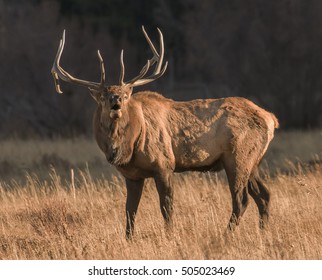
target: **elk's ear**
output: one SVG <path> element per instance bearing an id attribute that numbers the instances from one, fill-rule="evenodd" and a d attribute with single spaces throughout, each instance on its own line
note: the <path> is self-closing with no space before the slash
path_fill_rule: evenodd
<path id="1" fill-rule="evenodd" d="M 132 95 L 133 91 L 133 87 L 129 86 L 127 88 L 127 93 L 129 99 Z"/>
<path id="2" fill-rule="evenodd" d="M 95 89 L 89 87 L 88 89 L 89 89 L 91 95 L 97 103 L 99 103 L 100 95 L 101 97 L 101 92 Z"/>

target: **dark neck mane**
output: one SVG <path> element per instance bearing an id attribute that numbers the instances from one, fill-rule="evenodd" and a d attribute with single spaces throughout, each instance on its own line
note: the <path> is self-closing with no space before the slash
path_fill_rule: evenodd
<path id="1" fill-rule="evenodd" d="M 132 159 L 135 147 L 140 134 L 141 129 L 138 126 L 136 121 L 134 126 L 133 118 L 131 119 L 128 111 L 125 111 L 120 119 L 115 120 L 111 120 L 107 123 L 100 122 L 101 110 L 99 107 L 94 117 L 94 129 L 96 140 L 101 150 L 104 152 L 107 159 L 110 163 L 116 166 L 123 166 L 129 163 Z"/>

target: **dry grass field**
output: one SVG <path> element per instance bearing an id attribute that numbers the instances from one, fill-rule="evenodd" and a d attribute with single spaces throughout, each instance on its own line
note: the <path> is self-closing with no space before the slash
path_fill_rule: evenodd
<path id="1" fill-rule="evenodd" d="M 322 132 L 317 131 L 309 133 L 293 132 L 279 132 L 271 146 L 262 170 L 266 183 L 272 194 L 270 226 L 262 232 L 258 226 L 257 208 L 252 200 L 238 228 L 232 233 L 226 233 L 226 227 L 231 211 L 230 195 L 224 174 L 196 173 L 176 174 L 173 178 L 175 186 L 175 200 L 174 227 L 170 232 L 165 231 L 159 210 L 157 194 L 153 182 L 148 180 L 138 212 L 135 238 L 130 242 L 125 241 L 125 188 L 123 179 L 107 163 L 94 142 L 88 139 L 24 140 L 13 139 L 0 141 L 0 259 L 322 259 Z"/>

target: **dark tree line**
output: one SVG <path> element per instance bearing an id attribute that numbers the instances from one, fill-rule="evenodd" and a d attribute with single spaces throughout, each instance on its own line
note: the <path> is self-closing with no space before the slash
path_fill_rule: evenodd
<path id="1" fill-rule="evenodd" d="M 0 0 L 0 137 L 7 137 L 14 134 L 21 136 L 37 135 L 46 136 L 91 133 L 91 116 L 95 106 L 85 89 L 72 87 L 62 84 L 65 94 L 60 96 L 55 93 L 50 70 L 62 30 L 67 29 L 66 45 L 62 60 L 63 66 L 77 77 L 93 80 L 99 80 L 99 68 L 95 50 L 101 49 L 106 65 L 109 84 L 118 81 L 120 49 L 125 49 L 126 77 L 133 78 L 151 54 L 141 31 L 141 25 L 145 25 L 152 39 L 157 39 L 156 26 L 161 27 L 165 38 L 166 56 L 170 63 L 166 75 L 148 88 L 178 100 L 197 98 L 233 96 L 244 96 L 277 114 L 283 128 L 316 128 L 322 125 L 322 2 L 318 0 L 282 0 L 278 1 L 248 0 L 241 1 L 197 0 L 58 0 Z"/>

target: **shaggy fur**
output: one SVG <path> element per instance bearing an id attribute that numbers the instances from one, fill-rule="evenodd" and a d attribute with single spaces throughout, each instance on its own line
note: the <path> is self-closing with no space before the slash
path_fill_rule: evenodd
<path id="1" fill-rule="evenodd" d="M 269 192 L 259 177 L 257 168 L 274 134 L 274 129 L 278 127 L 278 122 L 274 115 L 264 110 L 248 100 L 237 97 L 179 102 L 168 99 L 154 92 L 138 92 L 131 97 L 131 90 L 125 86 L 115 86 L 107 88 L 105 92 L 91 92 L 98 103 L 98 107 L 94 117 L 94 130 L 97 143 L 106 156 L 107 160 L 119 170 L 125 178 L 128 192 L 126 208 L 127 218 L 127 238 L 131 237 L 134 227 L 134 222 L 145 179 L 150 177 L 154 178 L 160 197 L 160 208 L 166 222 L 170 225 L 173 208 L 173 189 L 170 179 L 170 173 L 188 171 L 217 171 L 224 168 L 227 174 L 231 193 L 233 210 L 228 226 L 231 230 L 237 225 L 247 206 L 249 193 L 254 199 L 259 209 L 261 227 L 265 226 L 269 213 Z M 115 95 L 120 99 L 120 108 L 115 116 L 112 109 Z"/>

